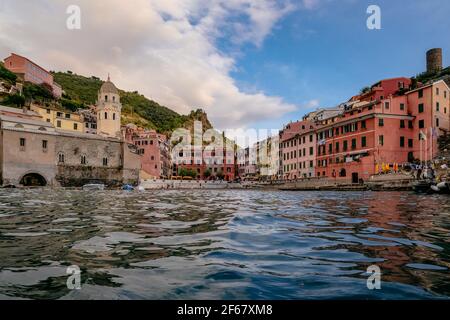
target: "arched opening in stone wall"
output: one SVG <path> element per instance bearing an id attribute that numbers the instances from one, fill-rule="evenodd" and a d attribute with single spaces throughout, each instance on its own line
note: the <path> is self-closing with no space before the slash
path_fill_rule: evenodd
<path id="1" fill-rule="evenodd" d="M 47 185 L 47 181 L 46 180 L 42 175 L 35 173 L 28 173 L 21 179 L 20 184 L 24 186 L 29 187 L 45 186 Z"/>

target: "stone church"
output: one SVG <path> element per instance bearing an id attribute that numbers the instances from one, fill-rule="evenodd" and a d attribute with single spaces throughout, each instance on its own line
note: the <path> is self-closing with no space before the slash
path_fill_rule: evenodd
<path id="1" fill-rule="evenodd" d="M 97 125 L 97 134 L 93 134 L 62 130 L 43 120 L 39 114 L 26 109 L 19 109 L 0 106 L 0 185 L 5 186 L 69 186 L 78 187 L 88 183 L 103 183 L 109 186 L 118 186 L 125 183 L 138 184 L 141 165 L 140 157 L 135 146 L 126 142 L 121 135 L 121 105 L 118 90 L 108 77 L 108 81 L 103 84 L 98 94 L 98 100 L 96 105 Z"/>

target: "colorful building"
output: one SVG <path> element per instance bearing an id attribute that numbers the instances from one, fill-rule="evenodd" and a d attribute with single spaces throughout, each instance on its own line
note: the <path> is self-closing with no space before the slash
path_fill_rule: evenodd
<path id="1" fill-rule="evenodd" d="M 84 123 L 79 113 L 75 113 L 62 110 L 54 107 L 41 105 L 36 103 L 32 103 L 29 107 L 29 110 L 33 111 L 40 115 L 44 121 L 51 124 L 56 128 L 62 130 L 80 132 L 84 132 Z"/>
<path id="2" fill-rule="evenodd" d="M 347 104 L 344 112 L 340 115 L 322 122 L 317 130 L 316 176 L 339 180 L 346 180 L 356 183 L 368 179 L 372 175 L 386 171 L 396 171 L 402 166 L 415 160 L 428 161 L 437 154 L 437 137 L 449 131 L 449 89 L 443 80 L 426 85 L 414 90 L 409 90 L 410 80 L 406 78 L 396 78 L 381 81 L 375 85 L 367 92 L 359 96 L 353 97 Z"/>
<path id="3" fill-rule="evenodd" d="M 282 178 L 286 180 L 293 180 L 301 178 L 310 178 L 315 176 L 315 164 L 316 142 L 316 133 L 315 135 L 316 124 L 312 121 L 308 120 L 304 120 L 291 123 L 285 126 L 280 132 L 280 161 Z"/>
<path id="4" fill-rule="evenodd" d="M 201 179 L 222 179 L 226 181 L 232 181 L 236 178 L 235 167 L 235 154 L 233 148 L 227 148 L 216 146 L 186 146 L 178 148 L 172 148 L 172 166 L 173 170 L 172 175 L 176 176 L 179 175 L 181 169 L 191 170 L 197 174 L 196 179 L 200 180 Z"/>
<path id="5" fill-rule="evenodd" d="M 4 66 L 10 71 L 16 74 L 21 80 L 33 83 L 38 85 L 43 83 L 47 84 L 56 98 L 61 98 L 63 91 L 60 85 L 54 82 L 53 75 L 49 72 L 43 68 L 27 58 L 13 53 L 4 60 Z"/>

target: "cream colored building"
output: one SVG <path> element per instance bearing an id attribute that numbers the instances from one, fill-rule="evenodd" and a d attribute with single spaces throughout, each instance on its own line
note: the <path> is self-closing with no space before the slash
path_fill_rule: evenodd
<path id="1" fill-rule="evenodd" d="M 98 100 L 96 105 L 97 121 L 97 134 L 108 137 L 121 138 L 121 110 L 122 106 L 120 102 L 120 98 L 118 90 L 108 77 L 108 79 L 102 86 L 99 92 L 98 96 Z"/>
<path id="2" fill-rule="evenodd" d="M 55 128 L 68 131 L 83 132 L 84 126 L 83 120 L 79 114 L 60 110 L 52 107 L 48 107 L 36 104 L 31 104 L 29 108 L 30 110 L 35 112 L 40 115 L 45 122 L 52 124 Z"/>

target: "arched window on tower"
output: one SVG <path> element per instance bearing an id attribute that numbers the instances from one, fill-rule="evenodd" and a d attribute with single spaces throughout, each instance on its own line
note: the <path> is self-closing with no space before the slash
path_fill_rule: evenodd
<path id="1" fill-rule="evenodd" d="M 104 114 L 104 118 L 105 120 L 108 119 L 108 115 L 106 111 Z"/>
<path id="2" fill-rule="evenodd" d="M 108 100 L 108 95 L 105 95 L 105 102 L 109 101 Z"/>
<path id="3" fill-rule="evenodd" d="M 116 115 L 117 114 L 113 113 L 113 120 L 116 120 Z"/>
<path id="4" fill-rule="evenodd" d="M 115 98 L 117 97 L 113 96 L 113 102 L 115 102 Z"/>

